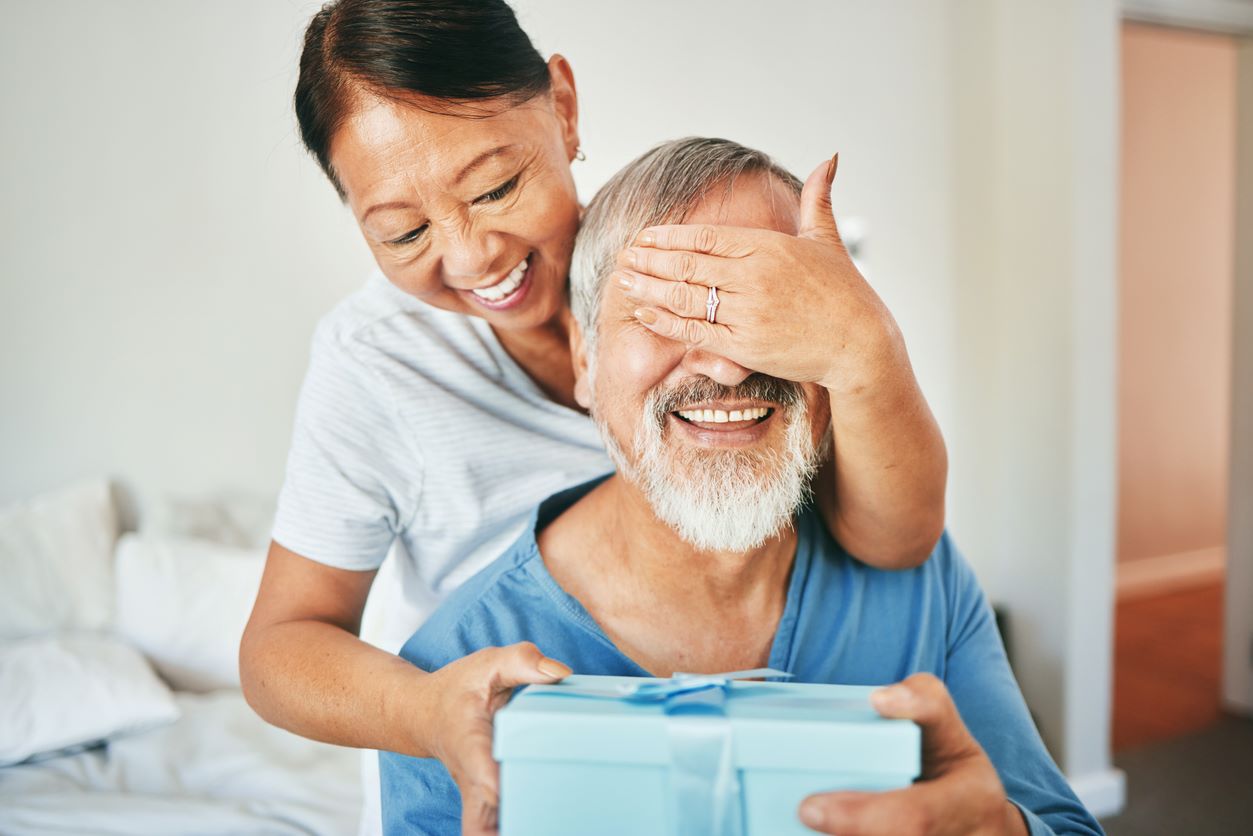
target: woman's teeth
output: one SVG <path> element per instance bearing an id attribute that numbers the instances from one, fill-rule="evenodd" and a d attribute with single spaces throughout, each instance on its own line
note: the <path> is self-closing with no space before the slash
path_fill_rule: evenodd
<path id="1" fill-rule="evenodd" d="M 479 297 L 488 301 L 500 301 L 515 292 L 521 284 L 526 273 L 528 260 L 524 259 L 501 281 L 495 285 L 484 288 L 476 288 L 471 291 Z"/>
<path id="2" fill-rule="evenodd" d="M 720 410 L 680 410 L 676 413 L 686 420 L 694 422 L 711 423 L 721 423 L 757 420 L 765 417 L 770 412 L 769 408 L 749 408 L 751 409 L 726 411 Z"/>

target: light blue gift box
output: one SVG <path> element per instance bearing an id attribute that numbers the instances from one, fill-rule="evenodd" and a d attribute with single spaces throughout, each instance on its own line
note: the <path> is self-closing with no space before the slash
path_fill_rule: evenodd
<path id="1" fill-rule="evenodd" d="M 702 677 L 677 677 L 673 680 L 575 675 L 556 685 L 526 687 L 495 717 L 494 754 L 501 765 L 500 836 L 639 836 L 646 834 L 682 836 L 751 836 L 811 834 L 796 818 L 800 801 L 811 793 L 835 790 L 886 790 L 907 786 L 920 774 L 921 734 L 914 722 L 880 718 L 867 701 L 873 687 L 736 681 L 748 675 L 778 675 L 776 670 Z"/>

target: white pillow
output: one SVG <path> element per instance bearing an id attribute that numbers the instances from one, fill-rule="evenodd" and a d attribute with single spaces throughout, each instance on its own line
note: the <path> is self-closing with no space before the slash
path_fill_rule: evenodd
<path id="1" fill-rule="evenodd" d="M 0 757 L 0 767 L 20 762 L 36 755 L 99 741 L 121 734 L 142 730 L 177 720 L 179 712 L 172 695 L 137 651 L 107 635 L 69 634 L 0 642 Z"/>
<path id="2" fill-rule="evenodd" d="M 0 641 L 65 630 L 101 630 L 109 625 L 113 600 L 111 556 L 117 533 L 116 513 L 107 482 L 98 479 L 0 509 L 0 625 Z"/>
<path id="3" fill-rule="evenodd" d="M 147 656 L 159 672 L 176 690 L 203 691 L 239 687 L 238 656 L 239 643 L 257 593 L 264 564 L 262 549 L 242 549 L 203 541 L 163 538 L 128 533 L 119 543 L 116 555 L 116 604 L 115 631 Z"/>

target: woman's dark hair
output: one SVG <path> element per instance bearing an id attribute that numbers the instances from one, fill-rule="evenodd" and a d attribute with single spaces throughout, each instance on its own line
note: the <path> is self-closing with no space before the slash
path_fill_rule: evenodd
<path id="1" fill-rule="evenodd" d="M 547 65 L 519 25 L 513 10 L 502 0 L 336 0 L 325 5 L 312 19 L 305 33 L 294 103 L 304 145 L 315 158 L 342 197 L 344 193 L 329 161 L 331 141 L 360 91 L 394 97 L 408 93 L 448 103 L 449 110 L 484 99 L 500 98 L 515 105 L 550 89 Z M 438 110 L 438 103 L 421 104 L 406 99 L 411 104 Z"/>

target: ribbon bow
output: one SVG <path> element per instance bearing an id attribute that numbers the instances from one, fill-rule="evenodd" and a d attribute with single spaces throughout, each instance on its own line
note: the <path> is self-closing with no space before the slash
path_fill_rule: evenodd
<path id="1" fill-rule="evenodd" d="M 670 679 L 609 687 L 565 686 L 557 692 L 568 696 L 618 700 L 634 703 L 661 704 L 667 717 L 666 727 L 670 756 L 669 778 L 670 832 L 673 836 L 744 836 L 744 826 L 740 787 L 734 764 L 730 723 L 726 720 L 725 703 L 734 681 L 764 678 L 790 678 L 791 674 L 768 668 L 707 675 L 677 673 Z"/>

